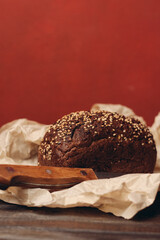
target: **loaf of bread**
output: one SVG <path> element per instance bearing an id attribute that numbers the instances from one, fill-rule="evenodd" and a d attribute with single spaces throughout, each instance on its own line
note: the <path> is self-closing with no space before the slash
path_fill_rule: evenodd
<path id="1" fill-rule="evenodd" d="M 129 118 L 119 114 L 103 111 L 89 112 L 91 111 L 79 111 L 64 116 L 49 128 L 44 137 L 39 147 L 38 154 L 38 159 L 39 165 L 43 165 L 63 167 L 76 167 L 91 168 L 96 171 L 101 172 L 126 173 L 151 173 L 153 172 L 156 160 L 156 149 L 152 134 L 150 132 L 147 126 L 143 125 L 140 121 L 133 118 Z"/>

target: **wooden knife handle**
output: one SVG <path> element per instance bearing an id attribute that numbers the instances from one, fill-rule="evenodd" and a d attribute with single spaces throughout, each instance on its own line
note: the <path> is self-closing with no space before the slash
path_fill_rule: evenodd
<path id="1" fill-rule="evenodd" d="M 74 185 L 83 181 L 94 179 L 97 179 L 97 177 L 92 169 L 88 168 L 70 168 L 58 167 L 38 166 L 34 166 L 14 165 L 0 165 L 0 186 L 1 188 L 5 188 L 9 186 L 21 186 L 36 187 L 49 188 L 60 187 L 61 189 L 70 186 Z"/>

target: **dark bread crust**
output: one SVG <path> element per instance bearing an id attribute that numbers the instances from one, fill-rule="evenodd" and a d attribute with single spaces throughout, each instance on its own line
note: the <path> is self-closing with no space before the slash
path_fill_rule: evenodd
<path id="1" fill-rule="evenodd" d="M 122 115 L 117 114 L 104 111 L 91 112 L 87 111 L 81 111 L 66 115 L 56 122 L 55 124 L 51 125 L 49 129 L 46 133 L 39 147 L 38 158 L 39 165 L 43 165 L 65 167 L 87 167 L 92 168 L 97 171 L 120 173 L 149 173 L 153 172 L 156 160 L 156 149 L 153 137 L 148 128 L 139 121 L 133 118 L 128 118 Z"/>

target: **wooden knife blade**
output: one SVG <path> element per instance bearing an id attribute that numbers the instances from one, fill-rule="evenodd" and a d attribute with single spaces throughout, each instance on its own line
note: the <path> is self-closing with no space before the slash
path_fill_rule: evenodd
<path id="1" fill-rule="evenodd" d="M 74 168 L 60 167 L 38 166 L 13 165 L 3 164 L 4 165 L 0 165 L 0 187 L 1 189 L 5 189 L 9 187 L 10 186 L 18 186 L 32 188 L 39 188 L 37 187 L 49 189 L 53 191 L 71 187 L 83 181 L 97 179 L 97 177 L 94 171 L 90 168 Z"/>

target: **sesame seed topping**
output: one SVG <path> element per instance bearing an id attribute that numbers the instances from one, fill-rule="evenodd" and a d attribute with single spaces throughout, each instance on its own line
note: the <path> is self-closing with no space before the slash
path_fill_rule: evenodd
<path id="1" fill-rule="evenodd" d="M 51 161 L 55 147 L 65 143 L 74 142 L 74 135 L 77 130 L 79 135 L 81 133 L 81 142 L 84 139 L 88 139 L 90 135 L 95 141 L 102 138 L 111 139 L 110 141 L 117 141 L 117 145 L 119 142 L 120 144 L 128 142 L 133 142 L 135 141 L 140 142 L 141 145 L 150 144 L 154 145 L 152 135 L 147 127 L 138 120 L 131 118 L 125 117 L 117 113 L 113 113 L 105 111 L 81 111 L 77 112 L 74 112 L 64 116 L 60 119 L 54 124 L 50 126 L 50 127 L 46 133 L 43 140 L 40 145 L 39 150 L 45 160 L 45 157 Z"/>

